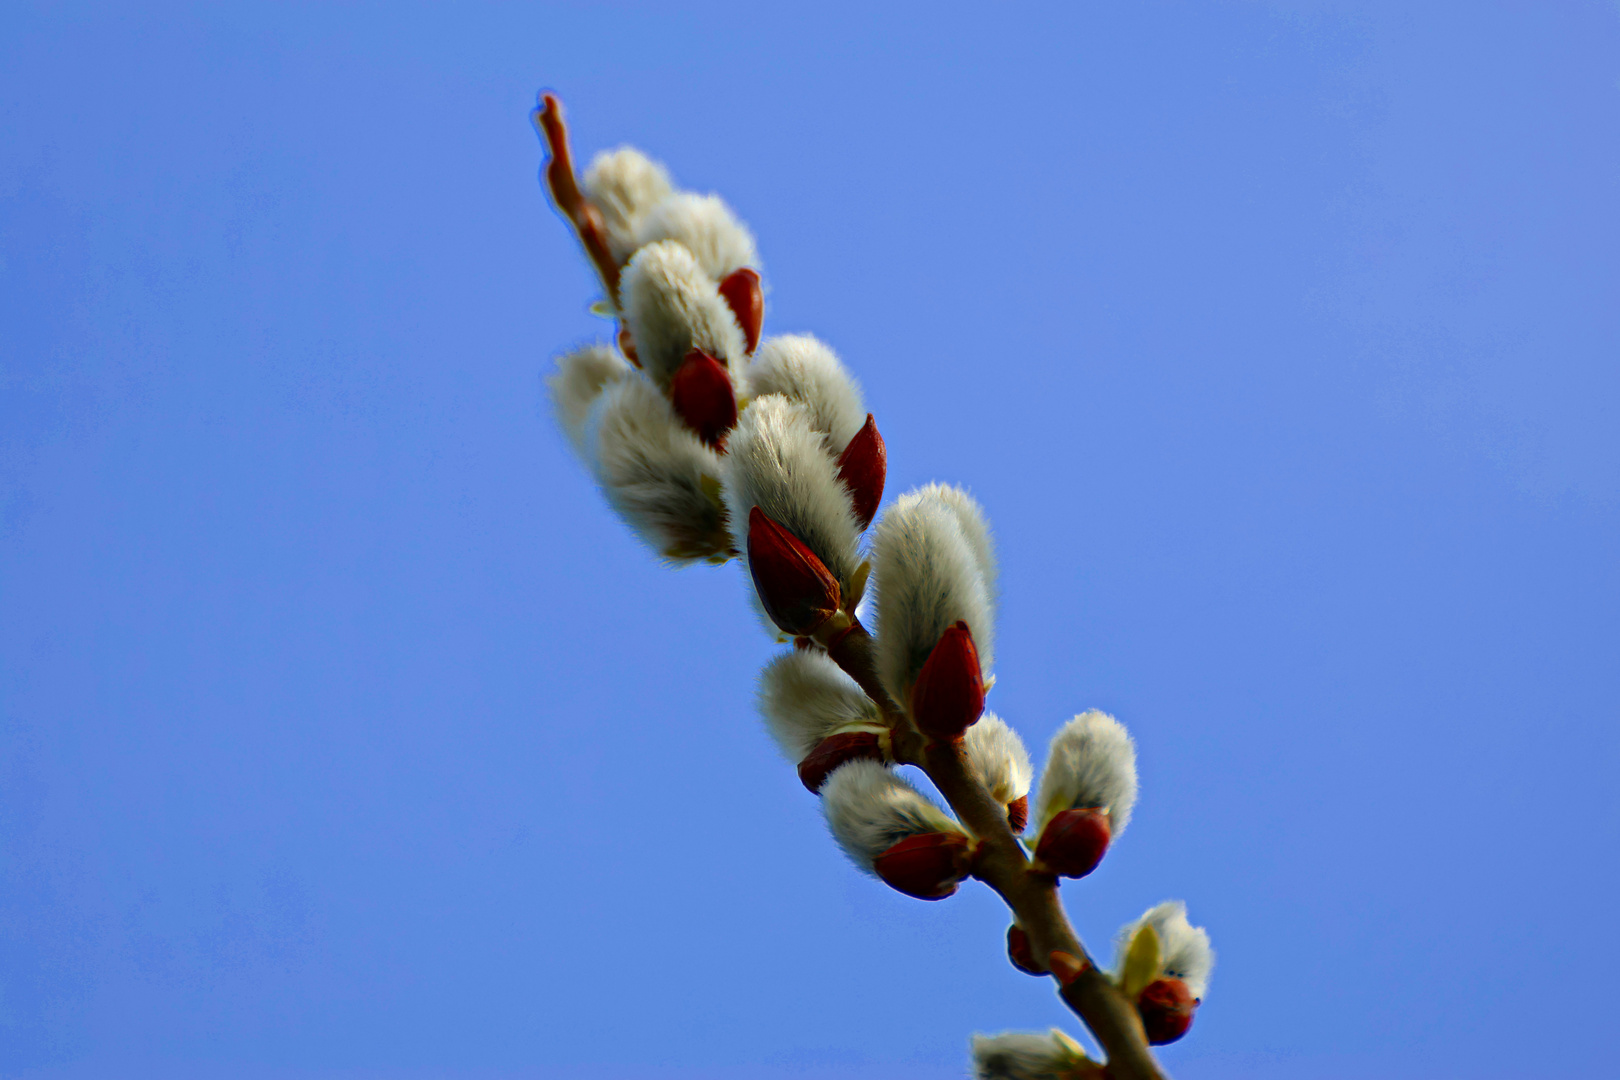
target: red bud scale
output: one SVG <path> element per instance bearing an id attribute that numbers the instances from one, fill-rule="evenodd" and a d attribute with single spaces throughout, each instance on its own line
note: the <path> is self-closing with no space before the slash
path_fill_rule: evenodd
<path id="1" fill-rule="evenodd" d="M 732 311 L 745 335 L 747 353 L 752 354 L 760 341 L 764 310 L 760 275 L 753 269 L 745 267 L 733 272 L 719 283 L 718 291 Z"/>
<path id="2" fill-rule="evenodd" d="M 808 790 L 818 793 L 830 774 L 840 766 L 852 760 L 867 759 L 883 762 L 887 758 L 879 732 L 855 731 L 832 734 L 823 739 L 798 765 L 798 775 Z"/>
<path id="3" fill-rule="evenodd" d="M 934 739 L 952 740 L 960 737 L 983 714 L 985 694 L 977 651 L 967 622 L 959 620 L 942 634 L 919 673 L 911 693 L 912 714 L 919 730 Z"/>
<path id="4" fill-rule="evenodd" d="M 727 370 L 718 360 L 699 349 L 694 348 L 689 351 L 671 379 L 670 388 L 673 407 L 682 420 L 708 445 L 718 448 L 723 446 L 725 435 L 737 422 L 738 412 L 734 390 Z"/>
<path id="5" fill-rule="evenodd" d="M 750 574 L 761 602 L 772 621 L 788 635 L 810 635 L 839 610 L 842 601 L 839 583 L 818 557 L 794 535 L 755 506 L 750 510 L 747 546 Z"/>
<path id="6" fill-rule="evenodd" d="M 1048 974 L 1048 969 L 1036 961 L 1027 932 L 1016 923 L 1008 927 L 1007 940 L 1009 960 L 1015 968 L 1027 974 L 1038 976 Z"/>
<path id="7" fill-rule="evenodd" d="M 853 506 L 860 528 L 864 530 L 874 517 L 881 501 L 886 479 L 886 448 L 872 415 L 868 414 L 864 425 L 845 447 L 838 459 L 839 477 L 851 493 Z"/>
<path id="8" fill-rule="evenodd" d="M 1053 817 L 1042 831 L 1036 846 L 1036 859 L 1048 872 L 1059 876 L 1079 878 L 1088 875 L 1099 864 L 1109 845 L 1111 832 L 1107 811 L 1099 808 L 1082 808 L 1063 811 Z"/>
<path id="9" fill-rule="evenodd" d="M 924 900 L 939 900 L 954 894 L 960 881 L 968 875 L 971 858 L 971 842 L 964 834 L 935 832 L 908 837 L 885 850 L 874 862 L 874 869 L 882 880 L 902 893 Z"/>
<path id="10" fill-rule="evenodd" d="M 1161 1045 L 1176 1041 L 1184 1035 L 1190 1027 L 1199 1001 L 1193 997 L 1186 983 L 1179 978 L 1161 978 L 1149 984 L 1138 997 L 1137 1007 L 1143 1023 L 1148 1042 L 1153 1045 Z"/>
<path id="11" fill-rule="evenodd" d="M 1024 795 L 1012 801 L 1007 804 L 1007 815 L 1009 827 L 1016 834 L 1022 833 L 1028 824 L 1029 801 L 1028 796 Z"/>

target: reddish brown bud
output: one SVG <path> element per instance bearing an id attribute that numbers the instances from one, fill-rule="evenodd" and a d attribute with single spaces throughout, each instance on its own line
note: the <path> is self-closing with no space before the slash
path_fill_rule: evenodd
<path id="1" fill-rule="evenodd" d="M 1099 808 L 1083 808 L 1063 811 L 1053 817 L 1042 831 L 1036 847 L 1036 858 L 1050 874 L 1068 877 L 1082 877 L 1092 872 L 1105 854 L 1111 838 L 1108 812 Z"/>
<path id="2" fill-rule="evenodd" d="M 699 349 L 694 348 L 689 351 L 671 379 L 670 387 L 673 407 L 682 420 L 706 443 L 717 448 L 723 444 L 725 433 L 736 424 L 738 413 L 736 400 L 729 374 L 720 362 Z"/>
<path id="3" fill-rule="evenodd" d="M 971 842 L 961 833 L 928 833 L 907 838 L 886 849 L 874 862 L 875 872 L 890 886 L 908 895 L 924 900 L 939 900 L 955 893 L 960 881 L 968 875 L 971 858 Z"/>
<path id="4" fill-rule="evenodd" d="M 1007 817 L 1009 826 L 1015 834 L 1022 833 L 1027 825 L 1029 804 L 1027 794 L 1007 804 Z"/>
<path id="5" fill-rule="evenodd" d="M 752 354 L 759 343 L 763 320 L 764 308 L 760 276 L 754 269 L 744 267 L 735 271 L 719 282 L 719 293 L 731 309 L 745 335 L 747 352 Z"/>
<path id="6" fill-rule="evenodd" d="M 886 758 L 879 733 L 867 731 L 853 731 L 834 734 L 824 738 L 798 766 L 798 775 L 808 790 L 817 794 L 828 777 L 836 768 L 852 760 L 869 759 L 881 762 Z"/>
<path id="7" fill-rule="evenodd" d="M 872 415 L 868 414 L 864 425 L 845 447 L 838 460 L 839 476 L 852 495 L 853 506 L 860 528 L 864 530 L 874 517 L 882 498 L 886 477 L 886 449 Z"/>
<path id="8" fill-rule="evenodd" d="M 1035 959 L 1027 933 L 1016 923 L 1008 927 L 1007 940 L 1009 960 L 1015 968 L 1025 973 L 1037 976 L 1047 974 L 1047 969 L 1039 964 Z"/>
<path id="9" fill-rule="evenodd" d="M 788 635 L 809 635 L 835 614 L 841 606 L 841 591 L 837 581 L 819 558 L 789 531 L 771 519 L 756 506 L 750 509 L 747 551 L 751 576 L 761 602 L 772 621 Z"/>
<path id="10" fill-rule="evenodd" d="M 1143 1022 L 1148 1042 L 1153 1045 L 1161 1045 L 1173 1042 L 1182 1037 L 1190 1027 L 1199 1001 L 1193 997 L 1185 982 L 1176 978 L 1161 978 L 1149 984 L 1138 997 L 1137 1008 Z"/>
<path id="11" fill-rule="evenodd" d="M 912 714 L 918 728 L 926 735 L 939 740 L 950 740 L 960 737 L 966 729 L 977 721 L 984 709 L 984 687 L 976 648 L 968 624 L 959 620 L 942 634 L 919 673 L 911 693 Z"/>
<path id="12" fill-rule="evenodd" d="M 1066 987 L 1071 984 L 1091 966 L 1088 961 L 1074 956 L 1066 951 L 1055 950 L 1050 953 L 1048 962 L 1052 973 L 1056 976 L 1061 985 Z"/>

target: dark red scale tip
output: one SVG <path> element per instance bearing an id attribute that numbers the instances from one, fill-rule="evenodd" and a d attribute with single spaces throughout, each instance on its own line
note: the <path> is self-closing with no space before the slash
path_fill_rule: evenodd
<path id="1" fill-rule="evenodd" d="M 674 409 L 686 425 L 711 447 L 721 448 L 725 435 L 736 423 L 738 415 L 736 400 L 729 374 L 719 360 L 694 347 L 687 354 L 671 379 L 671 398 Z"/>
<path id="2" fill-rule="evenodd" d="M 752 354 L 760 341 L 763 319 L 763 299 L 760 275 L 753 269 L 745 267 L 732 272 L 719 283 L 719 293 L 731 309 L 745 335 L 747 353 Z"/>
<path id="3" fill-rule="evenodd" d="M 979 661 L 971 632 L 965 621 L 959 620 L 942 634 L 919 673 L 911 693 L 913 719 L 924 734 L 941 741 L 958 738 L 982 715 L 985 695 Z"/>
<path id="4" fill-rule="evenodd" d="M 854 510 L 862 531 L 868 526 L 876 513 L 883 494 L 886 478 L 886 448 L 872 415 L 868 414 L 864 425 L 845 447 L 838 460 L 839 477 L 851 493 Z"/>
<path id="5" fill-rule="evenodd" d="M 961 833 L 929 833 L 910 837 L 897 843 L 886 850 L 874 860 L 874 868 L 880 878 L 896 890 L 919 899 L 938 900 L 954 894 L 960 881 L 967 876 L 971 859 L 971 842 Z"/>
<path id="6" fill-rule="evenodd" d="M 1049 970 L 1035 960 L 1030 941 L 1026 931 L 1016 923 L 1008 927 L 1007 940 L 1009 960 L 1015 968 L 1027 974 L 1038 976 L 1047 974 Z"/>
<path id="7" fill-rule="evenodd" d="M 842 602 L 840 586 L 821 560 L 790 532 L 756 507 L 750 509 L 747 548 L 750 573 L 760 601 L 773 622 L 787 634 L 798 636 L 810 635 L 838 611 Z"/>
<path id="8" fill-rule="evenodd" d="M 1153 1045 L 1161 1045 L 1173 1042 L 1182 1037 L 1191 1026 L 1199 1001 L 1193 997 L 1185 982 L 1176 978 L 1162 978 L 1149 984 L 1138 997 L 1137 1008 L 1143 1023 L 1148 1042 Z"/>
<path id="9" fill-rule="evenodd" d="M 817 794 L 834 770 L 852 760 L 869 759 L 881 762 L 886 759 L 878 733 L 862 731 L 833 734 L 823 739 L 798 765 L 798 775 L 808 790 Z"/>
<path id="10" fill-rule="evenodd" d="M 1093 871 L 1105 854 L 1111 839 L 1111 828 L 1107 812 L 1099 808 L 1080 808 L 1061 812 L 1053 817 L 1043 829 L 1036 847 L 1036 858 L 1051 873 L 1059 876 L 1079 878 Z"/>

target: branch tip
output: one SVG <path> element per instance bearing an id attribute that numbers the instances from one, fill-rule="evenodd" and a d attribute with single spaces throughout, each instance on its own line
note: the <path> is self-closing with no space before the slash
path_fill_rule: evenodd
<path id="1" fill-rule="evenodd" d="M 590 262 L 598 274 L 608 299 L 615 308 L 619 307 L 619 268 L 610 251 L 601 214 L 586 198 L 580 189 L 573 165 L 567 128 L 560 99 L 550 92 L 542 92 L 532 118 L 545 144 L 547 156 L 543 171 L 546 189 L 556 207 L 570 222 Z"/>

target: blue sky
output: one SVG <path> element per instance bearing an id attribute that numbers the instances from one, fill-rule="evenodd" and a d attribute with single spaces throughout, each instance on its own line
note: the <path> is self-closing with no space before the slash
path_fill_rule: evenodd
<path id="1" fill-rule="evenodd" d="M 564 95 L 582 153 L 629 141 L 665 160 L 684 185 L 723 192 L 758 234 L 770 290 L 766 332 L 814 331 L 854 367 L 889 445 L 891 494 L 936 478 L 966 484 L 989 509 L 1004 565 L 995 708 L 1035 747 L 1084 707 L 1115 712 L 1139 739 L 1144 793 L 1130 833 L 1065 902 L 1092 947 L 1157 900 L 1184 897 L 1221 956 L 1195 1030 L 1162 1056 L 1177 1077 L 1538 1077 L 1613 1069 L 1600 1001 L 1616 963 L 1620 658 L 1620 13 L 1607 4 L 1079 4 L 1075 5 L 345 6 L 8 6 L 0 19 L 0 944 L 0 1076 L 908 1079 L 962 1076 L 969 1032 L 1069 1023 L 1047 986 L 1006 965 L 1001 905 L 980 888 L 921 905 L 854 873 L 752 713 L 752 678 L 773 652 L 750 616 L 737 568 L 666 571 L 614 520 L 550 422 L 539 379 L 557 350 L 599 334 L 589 272 L 535 184 L 540 154 L 526 115 L 540 86 Z"/>

